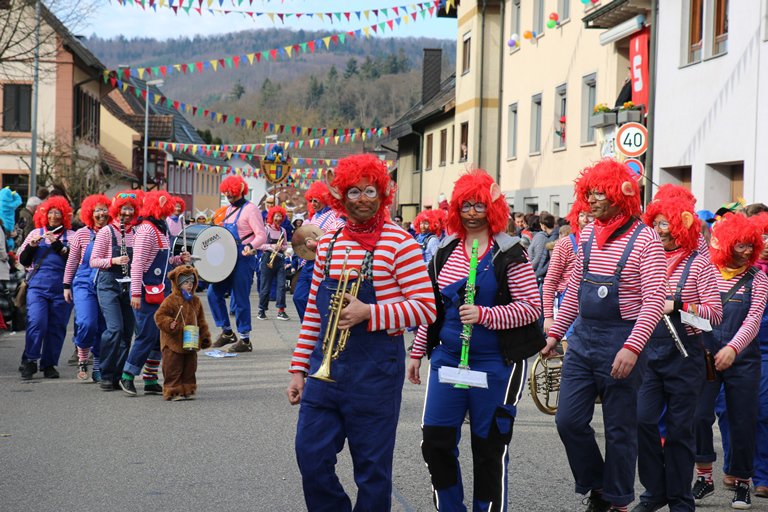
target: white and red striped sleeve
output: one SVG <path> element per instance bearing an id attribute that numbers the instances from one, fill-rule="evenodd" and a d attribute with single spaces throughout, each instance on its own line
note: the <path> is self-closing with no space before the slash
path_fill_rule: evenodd
<path id="1" fill-rule="evenodd" d="M 554 300 L 557 293 L 563 291 L 572 271 L 575 255 L 572 249 L 572 245 L 570 237 L 563 237 L 558 240 L 554 246 L 542 287 L 542 296 L 543 314 L 544 318 L 553 318 Z"/>
<path id="2" fill-rule="evenodd" d="M 143 223 L 136 227 L 131 265 L 131 297 L 141 297 L 142 293 L 142 289 L 143 275 L 149 268 L 159 249 L 158 245 L 156 228 L 148 223 Z"/>
<path id="3" fill-rule="evenodd" d="M 94 246 L 91 253 L 90 266 L 94 268 L 105 269 L 112 267 L 112 233 L 115 226 L 109 225 L 98 231 L 94 242 Z M 118 242 L 120 241 L 120 231 L 115 229 Z M 126 235 L 126 242 L 129 240 Z"/>
<path id="4" fill-rule="evenodd" d="M 763 272 L 757 272 L 753 279 L 750 308 L 742 324 L 732 339 L 727 344 L 738 354 L 752 342 L 756 338 L 764 311 L 768 294 L 768 276 Z M 744 275 L 743 271 L 741 275 L 735 276 L 731 280 L 726 281 L 721 277 L 718 284 L 719 291 L 726 294 L 734 284 Z"/>
<path id="5" fill-rule="evenodd" d="M 721 324 L 723 314 L 723 310 L 714 267 L 711 264 L 706 256 L 700 254 L 695 257 L 688 279 L 680 297 L 683 303 L 683 311 L 689 312 L 693 308 L 699 317 L 706 319 L 713 325 Z M 685 326 L 689 333 L 699 334 L 700 331 L 690 326 Z M 675 284 L 679 278 L 676 271 L 670 280 L 670 284 Z"/>
<path id="6" fill-rule="evenodd" d="M 91 231 L 89 227 L 85 226 L 77 230 L 72 238 L 69 242 L 69 250 L 63 278 L 63 282 L 66 288 L 72 284 L 73 279 L 78 267 L 82 262 L 85 251 L 90 241 Z"/>

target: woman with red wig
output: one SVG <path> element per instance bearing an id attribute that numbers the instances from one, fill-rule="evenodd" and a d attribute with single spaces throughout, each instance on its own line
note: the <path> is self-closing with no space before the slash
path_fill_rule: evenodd
<path id="1" fill-rule="evenodd" d="M 172 198 L 174 206 L 173 212 L 165 219 L 168 226 L 168 232 L 170 237 L 176 237 L 181 233 L 185 223 L 185 213 L 186 207 L 185 202 L 181 197 L 173 196 Z"/>
<path id="2" fill-rule="evenodd" d="M 735 489 L 731 504 L 732 508 L 745 509 L 751 506 L 750 480 L 753 475 L 758 398 L 761 370 L 759 345 L 754 341 L 758 333 L 768 294 L 768 277 L 753 266 L 764 247 L 762 233 L 759 227 L 741 214 L 727 213 L 713 225 L 710 252 L 716 271 L 717 283 L 723 305 L 723 320 L 719 326 L 714 326 L 712 331 L 704 334 L 704 348 L 714 355 L 714 379 L 705 383 L 696 411 L 696 467 L 697 478 L 692 491 L 695 499 L 700 500 L 714 493 L 712 477 L 712 464 L 716 459 L 713 443 L 712 427 L 715 417 L 715 401 L 722 385 L 724 389 L 729 427 L 730 445 L 729 475 L 736 477 Z"/>
<path id="3" fill-rule="evenodd" d="M 416 228 L 417 232 L 416 241 L 421 245 L 425 263 L 431 261 L 436 251 L 443 234 L 446 217 L 445 210 L 439 209 L 437 210 L 425 210 L 419 213 L 414 220 L 413 224 Z"/>
<path id="4" fill-rule="evenodd" d="M 99 362 L 101 336 L 106 327 L 104 318 L 99 307 L 94 278 L 96 271 L 89 264 L 96 236 L 99 230 L 110 222 L 109 209 L 110 200 L 105 195 L 97 194 L 86 197 L 83 201 L 80 210 L 80 218 L 85 226 L 76 231 L 71 242 L 63 280 L 64 286 L 64 297 L 67 303 L 74 303 L 75 309 L 74 343 L 76 347 L 78 358 L 78 380 L 83 381 L 88 380 L 88 354 L 93 353 L 93 371 L 91 377 L 94 382 L 101 382 L 101 376 Z"/>
<path id="5" fill-rule="evenodd" d="M 276 306 L 278 310 L 277 319 L 285 321 L 290 320 L 285 311 L 285 267 L 284 263 L 285 253 L 288 246 L 286 230 L 281 225 L 287 214 L 285 209 L 280 206 L 273 206 L 268 210 L 266 228 L 267 240 L 259 249 L 263 251 L 260 263 L 260 279 L 258 320 L 267 320 L 266 312 L 268 308 L 270 299 L 270 292 L 273 280 L 276 280 Z"/>
<path id="6" fill-rule="evenodd" d="M 385 512 L 391 510 L 393 453 L 403 387 L 405 350 L 402 332 L 406 328 L 435 320 L 435 304 L 426 268 L 418 246 L 410 235 L 390 220 L 388 209 L 394 199 L 395 186 L 384 163 L 372 154 L 361 154 L 341 159 L 330 180 L 331 207 L 344 213 L 347 218 L 346 226 L 324 235 L 318 244 L 308 305 L 290 367 L 292 377 L 287 390 L 289 403 L 300 404 L 296 441 L 297 460 L 301 474 L 306 504 L 309 510 L 349 511 L 351 507 L 350 499 L 341 485 L 335 471 L 337 456 L 347 440 L 353 462 L 355 482 L 358 486 L 356 510 Z M 318 371 L 324 356 L 322 335 L 329 319 L 329 306 L 346 264 L 346 271 L 352 271 L 350 283 L 361 278 L 357 297 L 348 294 L 338 319 L 339 331 L 349 331 L 349 339 L 332 363 L 331 382 L 305 377 Z"/>
<path id="7" fill-rule="evenodd" d="M 690 483 L 694 465 L 695 452 L 694 415 L 705 374 L 705 363 L 700 330 L 681 319 L 681 312 L 698 316 L 714 325 L 719 324 L 722 318 L 722 309 L 714 270 L 707 256 L 697 253 L 697 244 L 700 234 L 700 222 L 695 212 L 693 203 L 680 200 L 670 193 L 667 197 L 655 198 L 646 209 L 643 222 L 655 229 L 664 247 L 667 264 L 667 295 L 664 312 L 668 319 L 659 322 L 644 349 L 647 361 L 638 397 L 638 473 L 645 490 L 634 510 L 648 512 L 668 506 L 671 511 L 680 512 L 696 509 Z M 659 420 L 664 415 L 665 439 L 663 444 L 660 434 Z M 682 348 L 676 345 L 675 338 L 682 344 Z"/>
<path id="8" fill-rule="evenodd" d="M 541 309 L 535 273 L 518 238 L 505 234 L 509 212 L 508 206 L 498 186 L 484 170 L 475 169 L 460 177 L 455 183 L 447 216 L 448 237 L 443 240 L 429 266 L 438 307 L 438 320 L 430 326 L 420 324 L 408 362 L 407 375 L 411 383 L 420 384 L 419 368 L 425 354 L 431 357 L 422 423 L 423 435 L 422 452 L 430 473 L 435 501 L 445 511 L 464 510 L 464 493 L 458 459 L 458 445 L 465 416 L 469 412 L 474 475 L 473 510 L 507 511 L 508 446 L 511 440 L 517 404 L 525 387 L 526 362 L 524 358 L 512 355 L 513 329 L 531 324 L 539 318 Z M 468 361 L 470 369 L 487 374 L 487 388 L 461 388 L 442 382 L 439 376 L 442 367 L 458 367 L 461 361 L 463 327 L 473 325 Z M 479 246 L 474 305 L 464 304 L 471 249 L 476 240 Z M 533 354 L 541 347 L 532 348 Z"/>
<path id="9" fill-rule="evenodd" d="M 34 216 L 35 228 L 26 238 L 19 250 L 19 262 L 29 270 L 26 279 L 28 284 L 26 300 L 27 312 L 25 340 L 25 348 L 22 356 L 21 379 L 30 380 L 38 370 L 38 359 L 45 378 L 60 378 L 56 369 L 62 348 L 72 307 L 64 298 L 63 277 L 69 249 L 69 244 L 75 233 L 71 231 L 72 209 L 66 198 L 58 196 L 47 199 L 37 209 Z"/>

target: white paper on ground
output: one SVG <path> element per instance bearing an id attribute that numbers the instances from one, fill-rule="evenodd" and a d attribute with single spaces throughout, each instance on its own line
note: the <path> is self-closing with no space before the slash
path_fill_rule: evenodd
<path id="1" fill-rule="evenodd" d="M 691 313 L 687 312 L 681 310 L 680 313 L 682 322 L 693 327 L 706 332 L 711 332 L 712 328 L 710 323 L 708 320 Z"/>
<path id="2" fill-rule="evenodd" d="M 455 368 L 453 367 L 441 366 L 438 371 L 439 383 L 458 384 L 463 384 L 471 387 L 488 388 L 487 380 L 487 376 L 485 372 L 475 371 L 469 369 Z"/>
<path id="3" fill-rule="evenodd" d="M 217 358 L 235 357 L 239 354 L 233 353 L 228 353 L 217 349 L 213 349 L 202 353 L 206 354 L 205 355 L 210 357 Z"/>

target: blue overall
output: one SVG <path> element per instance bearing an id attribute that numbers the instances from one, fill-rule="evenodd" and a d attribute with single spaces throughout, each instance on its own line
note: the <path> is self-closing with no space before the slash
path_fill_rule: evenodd
<path id="1" fill-rule="evenodd" d="M 391 508 L 393 454 L 405 372 L 405 354 L 403 336 L 391 336 L 385 331 L 367 332 L 365 322 L 353 327 L 345 349 L 331 365 L 331 376 L 336 382 L 331 383 L 311 378 L 307 380 L 301 399 L 295 446 L 307 508 L 311 511 L 345 512 L 350 510 L 372 512 L 388 512 Z M 318 369 L 322 360 L 322 339 L 327 325 L 330 300 L 339 282 L 329 278 L 326 270 L 326 277 L 319 286 L 316 297 L 317 308 L 321 315 L 321 335 L 310 357 L 310 375 Z M 354 478 L 358 488 L 357 499 L 354 509 L 335 472 L 337 456 L 347 440 L 353 464 Z M 367 304 L 376 304 L 375 290 L 369 278 L 360 285 L 358 299 Z"/>
<path id="2" fill-rule="evenodd" d="M 663 320 L 659 322 L 644 349 L 647 364 L 638 396 L 638 464 L 639 478 L 645 489 L 640 499 L 646 503 L 663 505 L 668 504 L 671 511 L 694 511 L 695 506 L 690 483 L 694 467 L 695 447 L 694 415 L 705 376 L 705 368 L 701 337 L 688 335 L 678 313 L 669 316 L 690 357 L 684 358 L 677 349 L 666 325 Z M 681 293 L 690 273 L 690 268 L 697 254 L 693 253 L 687 260 L 674 294 L 669 300 L 681 301 Z M 658 423 L 663 413 L 665 424 L 665 442 L 662 448 Z"/>
<path id="3" fill-rule="evenodd" d="M 272 268 L 269 268 L 268 265 L 273 253 L 265 251 L 261 258 L 260 265 L 259 300 L 259 311 L 267 311 L 270 299 L 270 290 L 274 284 L 276 287 L 276 307 L 283 310 L 286 306 L 285 301 L 286 287 L 284 255 L 281 251 L 275 256 Z M 279 240 L 271 238 L 268 234 L 267 244 L 274 244 Z"/>
<path id="4" fill-rule="evenodd" d="M 445 311 L 444 322 L 440 331 L 441 343 L 432 352 L 424 409 L 422 453 L 430 471 L 435 503 L 440 511 L 466 511 L 461 473 L 458 458 L 458 445 L 465 416 L 469 411 L 474 482 L 472 511 L 507 511 L 508 446 L 511 440 L 517 403 L 521 397 L 525 381 L 526 361 L 507 366 L 500 352 L 496 332 L 479 324 L 473 325 L 468 362 L 471 370 L 486 372 L 488 388 L 456 388 L 451 384 L 439 383 L 438 371 L 441 366 L 457 367 L 460 362 L 462 324 L 457 310 L 464 301 L 466 278 L 449 285 L 441 290 Z M 475 299 L 475 304 L 488 307 L 495 306 L 497 287 L 492 260 L 493 251 L 489 250 L 478 263 Z"/>
<path id="5" fill-rule="evenodd" d="M 246 201 L 244 205 L 240 207 L 233 222 L 223 222 L 223 227 L 231 232 L 237 243 L 237 261 L 233 272 L 224 280 L 218 283 L 209 284 L 207 295 L 209 304 L 216 326 L 225 330 L 231 330 L 231 324 L 225 299 L 225 295 L 229 292 L 234 303 L 235 318 L 238 332 L 242 335 L 247 335 L 251 330 L 251 317 L 250 294 L 253 281 L 254 263 L 254 256 L 242 256 L 244 246 L 238 234 L 237 224 L 243 209 L 250 202 Z"/>
<path id="6" fill-rule="evenodd" d="M 73 306 L 63 299 L 63 280 L 66 258 L 50 251 L 50 246 L 46 239 L 41 239 L 34 255 L 33 263 L 35 267 L 44 255 L 49 252 L 28 282 L 25 345 L 22 361 L 35 361 L 39 359 L 41 368 L 57 366 L 65 337 L 68 323 Z M 67 247 L 67 231 L 58 239 Z M 39 228 L 39 235 L 43 236 L 45 229 Z"/>
<path id="7" fill-rule="evenodd" d="M 622 380 L 611 377 L 611 367 L 616 355 L 620 351 L 635 325 L 635 320 L 622 320 L 619 299 L 619 285 L 622 271 L 643 225 L 638 222 L 613 275 L 606 276 L 589 273 L 589 262 L 595 234 L 583 246 L 583 276 L 578 292 L 579 314 L 573 326 L 573 332 L 569 339 L 562 374 L 558 409 L 556 415 L 557 430 L 564 446 L 575 481 L 575 492 L 585 494 L 590 490 L 603 489 L 603 498 L 617 506 L 624 506 L 634 501 L 634 486 L 637 451 L 637 395 L 643 372 L 644 359 L 641 354 L 631 374 Z M 590 425 L 594 412 L 595 399 L 599 396 L 602 401 L 606 455 L 604 461 L 597 444 L 594 431 Z"/>
<path id="8" fill-rule="evenodd" d="M 730 457 L 727 463 L 730 475 L 740 479 L 748 479 L 752 477 L 758 407 L 758 395 L 761 377 L 761 359 L 759 345 L 752 340 L 736 357 L 731 367 L 722 372 L 716 370 L 714 382 L 705 382 L 695 415 L 696 419 L 696 463 L 710 463 L 716 461 L 716 454 L 714 449 L 712 428 L 715 417 L 715 403 L 722 384 L 727 406 L 728 430 L 730 445 Z M 714 326 L 712 331 L 703 335 L 705 348 L 714 355 L 732 339 L 742 325 L 751 307 L 752 281 L 750 278 L 723 306 L 723 319 L 720 325 Z M 725 293 L 721 293 L 721 297 L 725 299 Z"/>
<path id="9" fill-rule="evenodd" d="M 303 322 L 305 312 L 309 296 L 314 265 L 314 261 L 307 260 L 300 269 L 293 295 L 293 301 L 300 319 Z M 331 207 L 326 207 L 315 213 L 315 215 L 321 215 L 328 211 Z M 322 230 L 330 217 L 326 217 L 319 226 Z"/>
<path id="10" fill-rule="evenodd" d="M 101 337 L 100 350 L 100 368 L 102 375 L 102 385 L 111 382 L 114 386 L 118 385 L 131 344 L 135 323 L 134 315 L 130 303 L 129 283 L 119 283 L 116 279 L 123 277 L 122 265 L 113 265 L 106 269 L 98 269 L 96 277 L 96 292 L 99 306 L 104 317 L 106 326 Z M 110 225 L 105 228 L 110 230 L 112 241 L 112 258 L 118 258 L 121 253 L 121 246 L 117 239 L 114 227 Z M 133 247 L 126 247 L 128 256 L 132 257 Z"/>
<path id="11" fill-rule="evenodd" d="M 142 286 L 141 306 L 138 310 L 134 310 L 136 325 L 135 329 L 136 335 L 122 371 L 135 376 L 140 373 L 147 359 L 161 361 L 160 340 L 160 332 L 155 321 L 154 316 L 160 305 L 146 303 L 144 286 Z M 171 292 L 171 284 L 167 278 L 167 274 L 170 255 L 170 249 L 159 248 L 149 267 L 142 277 L 143 285 L 159 285 L 164 282 L 164 294 L 166 298 Z"/>
<path id="12" fill-rule="evenodd" d="M 85 349 L 90 348 L 95 358 L 100 356 L 100 338 L 106 327 L 105 320 L 99 307 L 95 282 L 96 271 L 89 264 L 95 238 L 95 231 L 91 230 L 90 241 L 85 250 L 82 261 L 77 270 L 72 283 L 72 291 L 75 310 L 75 328 L 74 343 L 77 347 Z"/>

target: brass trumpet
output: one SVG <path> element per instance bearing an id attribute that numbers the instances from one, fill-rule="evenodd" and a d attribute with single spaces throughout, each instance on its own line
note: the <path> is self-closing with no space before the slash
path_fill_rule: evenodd
<path id="1" fill-rule="evenodd" d="M 273 251 L 267 264 L 267 267 L 271 269 L 277 256 L 279 252 L 279 249 L 283 242 L 284 238 L 284 231 L 281 230 L 280 235 L 275 245 L 275 250 Z"/>
<path id="2" fill-rule="evenodd" d="M 337 359 L 345 349 L 350 333 L 350 329 L 339 332 L 338 327 L 340 313 L 349 302 L 344 296 L 346 292 L 357 298 L 362 278 L 358 269 L 347 270 L 347 262 L 351 248 L 347 248 L 341 271 L 339 282 L 334 293 L 331 298 L 325 334 L 323 341 L 323 358 L 320 366 L 316 372 L 308 377 L 328 382 L 336 382 L 331 377 L 331 361 Z M 349 284 L 350 279 L 356 279 L 350 289 Z"/>
<path id="3" fill-rule="evenodd" d="M 567 347 L 566 342 L 562 341 L 562 353 L 559 349 L 557 355 L 548 359 L 542 358 L 540 353 L 537 357 L 531 368 L 529 382 L 530 393 L 534 403 L 540 411 L 546 414 L 553 415 L 556 413 L 559 401 L 559 397 L 560 383 L 564 358 L 564 353 Z"/>

